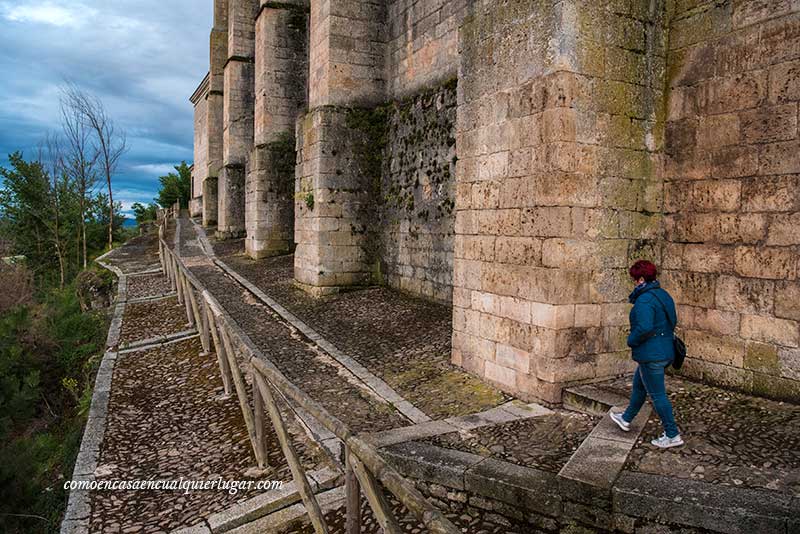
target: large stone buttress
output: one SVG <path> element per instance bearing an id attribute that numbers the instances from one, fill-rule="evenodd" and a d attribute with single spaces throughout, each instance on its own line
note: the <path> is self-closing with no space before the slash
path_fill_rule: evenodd
<path id="1" fill-rule="evenodd" d="M 254 22 L 259 6 L 258 0 L 228 0 L 228 36 L 227 57 L 224 68 L 223 149 L 223 164 L 218 187 L 218 218 L 217 235 L 221 238 L 242 237 L 245 232 L 245 179 L 249 155 L 253 147 L 255 30 Z"/>
<path id="2" fill-rule="evenodd" d="M 255 23 L 255 83 L 254 148 L 251 152 L 246 187 L 245 225 L 246 229 L 246 253 L 256 259 L 267 256 L 291 252 L 294 244 L 294 202 L 295 120 L 306 104 L 307 71 L 308 1 L 304 0 L 278 3 L 263 0 Z"/>
<path id="3" fill-rule="evenodd" d="M 332 0 L 328 2 L 312 2 L 310 19 L 309 84 L 309 112 L 297 122 L 298 164 L 296 174 L 295 197 L 295 278 L 300 285 L 315 294 L 337 291 L 339 287 L 366 284 L 372 279 L 372 258 L 368 251 L 367 235 L 368 213 L 375 201 L 368 183 L 373 179 L 359 163 L 358 147 L 363 145 L 365 132 L 353 123 L 352 107 L 373 106 L 385 99 L 384 51 L 386 10 L 382 3 Z"/>

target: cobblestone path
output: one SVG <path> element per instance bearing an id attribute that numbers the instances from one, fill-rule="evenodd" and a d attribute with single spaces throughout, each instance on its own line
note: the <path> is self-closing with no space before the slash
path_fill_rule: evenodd
<path id="1" fill-rule="evenodd" d="M 376 431 L 405 426 L 411 423 L 386 402 L 375 394 L 335 360 L 317 349 L 315 345 L 301 336 L 265 305 L 208 259 L 199 247 L 190 222 L 184 219 L 181 225 L 181 238 L 180 249 L 188 267 L 248 335 L 256 345 L 281 371 L 290 380 L 355 431 Z"/>
<path id="2" fill-rule="evenodd" d="M 661 451 L 650 445 L 648 441 L 662 432 L 658 416 L 651 416 L 640 439 L 628 459 L 627 470 L 692 479 L 732 486 L 769 489 L 800 495 L 800 406 L 756 397 L 676 378 L 671 376 L 668 380 L 668 393 L 674 407 L 676 420 L 687 445 L 679 448 Z"/>
<path id="3" fill-rule="evenodd" d="M 255 462 L 237 399 L 225 397 L 215 355 L 203 355 L 199 337 L 193 334 L 175 342 L 118 352 L 114 367 L 103 439 L 94 476 L 97 481 L 160 480 L 275 480 L 287 482 L 292 478 L 270 425 L 265 433 L 270 469 L 264 473 L 254 472 Z M 180 490 L 92 491 L 89 495 L 88 531 L 100 533 L 166 532 L 199 524 L 204 518 L 261 493 L 254 489 L 232 493 L 216 490 L 186 492 Z M 175 334 L 188 328 L 184 309 L 174 297 L 126 304 L 123 316 L 120 341 L 130 343 L 166 334 Z M 134 241 L 131 251 L 126 246 L 109 255 L 108 262 L 124 272 L 135 273 L 158 268 L 155 237 L 147 236 Z M 330 465 L 315 443 L 311 442 L 300 427 L 287 418 L 290 432 L 304 467 L 312 471 Z M 158 297 L 170 289 L 165 284 L 148 274 L 128 277 L 129 288 L 135 288 L 133 298 Z"/>
<path id="4" fill-rule="evenodd" d="M 387 288 L 379 287 L 358 290 L 320 298 L 310 296 L 293 285 L 293 255 L 288 255 L 254 261 L 243 255 L 243 241 L 213 243 L 217 256 L 234 270 L 289 310 L 339 349 L 356 360 L 387 383 L 401 395 L 433 419 L 465 415 L 489 409 L 508 401 L 511 397 L 451 364 L 452 309 L 444 305 L 408 296 Z"/>

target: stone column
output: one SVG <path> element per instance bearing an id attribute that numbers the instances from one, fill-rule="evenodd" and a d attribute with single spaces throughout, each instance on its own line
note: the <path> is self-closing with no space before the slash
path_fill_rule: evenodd
<path id="1" fill-rule="evenodd" d="M 352 108 L 373 106 L 386 99 L 384 66 L 386 35 L 386 6 L 381 2 L 363 0 L 311 2 L 309 66 L 309 113 L 297 122 L 298 167 L 296 183 L 295 220 L 295 277 L 300 286 L 316 294 L 338 291 L 338 287 L 366 283 L 370 280 L 372 259 L 367 235 L 369 207 L 373 202 L 370 185 L 374 179 L 374 170 L 363 165 L 364 147 L 369 145 L 369 117 Z"/>
<path id="2" fill-rule="evenodd" d="M 258 0 L 228 0 L 228 56 L 224 68 L 223 145 L 223 166 L 218 183 L 218 219 L 217 236 L 222 239 L 242 236 L 245 231 L 244 221 L 245 181 L 248 158 L 253 145 L 254 57 L 255 18 L 259 7 Z"/>
<path id="3" fill-rule="evenodd" d="M 246 186 L 245 224 L 247 233 L 246 252 L 252 259 L 290 252 L 293 247 L 294 211 L 295 120 L 306 104 L 308 0 L 278 3 L 263 0 L 256 22 L 255 71 L 255 147 L 251 154 Z"/>
<path id="4" fill-rule="evenodd" d="M 453 362 L 517 395 L 558 403 L 565 385 L 605 379 L 629 371 L 632 364 L 625 342 L 630 284 L 626 267 L 640 257 L 659 263 L 663 180 L 660 170 L 664 125 L 664 46 L 666 30 L 663 2 L 635 3 L 617 13 L 595 4 L 570 0 L 556 4 L 530 0 L 517 3 L 514 9 L 486 11 L 478 7 L 460 28 L 457 189 L 455 242 Z M 508 35 L 530 35 L 509 45 Z M 495 56 L 495 62 L 486 63 L 486 54 Z"/>
<path id="5" fill-rule="evenodd" d="M 228 9 L 227 0 L 214 0 L 214 24 L 210 37 L 210 60 L 209 89 L 207 97 L 207 132 L 208 156 L 206 177 L 203 182 L 203 226 L 213 226 L 217 224 L 218 202 L 218 181 L 223 163 L 223 144 L 224 68 L 228 55 Z"/>

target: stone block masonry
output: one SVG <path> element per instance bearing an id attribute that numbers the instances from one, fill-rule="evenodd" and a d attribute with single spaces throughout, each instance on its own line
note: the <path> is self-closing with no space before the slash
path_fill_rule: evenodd
<path id="1" fill-rule="evenodd" d="M 293 251 L 295 141 L 294 137 L 295 117 L 305 108 L 308 64 L 306 45 L 308 33 L 308 8 L 306 2 L 288 3 L 262 2 L 256 21 L 254 142 L 256 146 L 250 156 L 251 166 L 247 176 L 245 216 L 247 254 L 254 259 Z"/>
<path id="2" fill-rule="evenodd" d="M 460 50 L 456 218 L 453 361 L 513 392 L 559 403 L 562 384 L 594 380 L 623 373 L 632 368 L 623 333 L 627 324 L 627 266 L 640 255 L 658 261 L 660 183 L 657 170 L 663 129 L 664 5 L 657 3 L 643 13 L 615 13 L 592 3 L 569 2 L 560 4 L 533 1 L 514 3 L 515 8 L 491 13 L 475 9 L 460 28 Z M 610 71 L 607 67 L 627 62 L 647 68 Z M 600 19 L 608 31 L 592 30 Z M 514 45 L 520 35 L 529 36 L 523 44 Z M 493 54 L 497 61 L 486 63 L 486 55 Z"/>
<path id="3" fill-rule="evenodd" d="M 628 266 L 637 259 L 651 259 L 662 269 L 662 283 L 678 300 L 681 331 L 689 344 L 688 376 L 782 399 L 800 400 L 799 248 L 800 164 L 798 137 L 800 7 L 791 2 L 740 1 L 644 2 L 566 0 L 454 1 L 350 0 L 271 2 L 219 1 L 212 39 L 207 116 L 208 173 L 203 188 L 205 224 L 218 220 L 220 236 L 246 235 L 247 253 L 254 258 L 295 250 L 295 278 L 300 285 L 316 295 L 376 282 L 453 305 L 453 362 L 516 395 L 558 404 L 564 386 L 598 381 L 630 371 L 627 325 Z"/>
<path id="4" fill-rule="evenodd" d="M 297 246 L 295 253 L 295 280 L 314 294 L 323 294 L 337 291 L 343 286 L 363 285 L 372 281 L 372 269 L 368 225 L 374 218 L 375 178 L 364 165 L 363 148 L 370 142 L 369 131 L 357 128 L 354 124 L 362 114 L 352 109 L 327 106 L 316 108 L 297 122 L 298 163 L 295 186 L 295 239 Z"/>
<path id="5" fill-rule="evenodd" d="M 258 12 L 259 5 L 257 0 L 230 0 L 228 6 L 228 57 L 224 67 L 223 124 L 223 166 L 218 183 L 218 216 L 217 235 L 221 238 L 239 237 L 245 233 L 245 177 L 247 173 L 246 166 L 249 154 L 253 146 L 254 124 L 254 75 L 255 31 L 253 23 Z"/>
<path id="6" fill-rule="evenodd" d="M 192 178 L 190 212 L 192 216 L 202 216 L 202 204 L 203 186 L 208 176 L 208 105 L 209 75 L 206 76 L 190 99 L 194 107 L 194 162 L 192 168 Z"/>
<path id="7" fill-rule="evenodd" d="M 685 375 L 775 398 L 800 399 L 800 283 L 798 277 L 800 242 L 800 166 L 797 116 L 800 97 L 800 20 L 796 8 L 786 3 L 727 3 L 701 2 L 693 9 L 677 8 L 670 23 L 669 72 L 669 102 L 666 133 L 664 282 L 677 296 L 684 335 L 689 341 L 689 358 Z"/>

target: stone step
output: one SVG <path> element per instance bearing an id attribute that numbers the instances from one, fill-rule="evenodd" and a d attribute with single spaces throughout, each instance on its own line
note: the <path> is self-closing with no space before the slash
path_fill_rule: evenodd
<path id="1" fill-rule="evenodd" d="M 210 516 L 207 520 L 210 531 L 215 534 L 225 532 L 238 531 L 237 527 L 246 526 L 275 514 L 300 502 L 301 498 L 293 481 L 283 484 L 282 488 L 268 491 L 262 494 Z M 312 490 L 316 493 L 327 491 L 341 484 L 343 480 L 341 473 L 337 470 L 327 468 L 308 473 Z M 270 529 L 263 532 L 272 532 Z"/>
<path id="2" fill-rule="evenodd" d="M 606 415 L 610 408 L 617 406 L 621 406 L 627 405 L 627 398 L 619 394 L 594 385 L 582 385 L 568 388 L 564 390 L 562 398 L 563 406 L 568 409 L 589 415 L 600 416 Z"/>
<path id="3" fill-rule="evenodd" d="M 295 532 L 310 524 L 310 519 L 302 503 L 298 503 L 287 507 L 230 531 L 231 534 L 259 534 L 268 533 L 281 534 Z M 346 501 L 345 487 L 341 486 L 315 495 L 323 514 L 330 512 L 344 506 Z"/>

